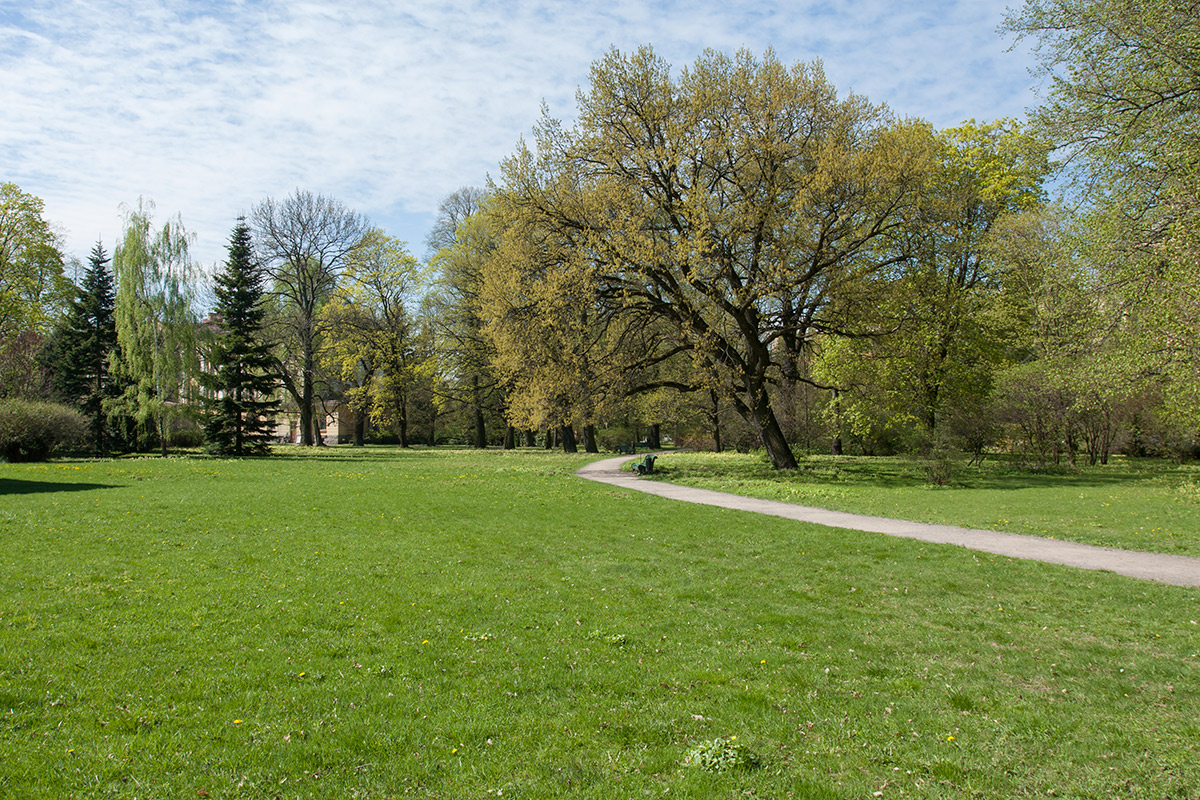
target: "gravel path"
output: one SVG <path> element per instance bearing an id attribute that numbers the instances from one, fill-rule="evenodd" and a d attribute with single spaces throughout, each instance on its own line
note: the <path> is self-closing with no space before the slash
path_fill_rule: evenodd
<path id="1" fill-rule="evenodd" d="M 638 456 L 623 456 L 590 463 L 576 473 L 583 478 L 675 500 L 764 514 L 833 527 L 872 532 L 936 543 L 957 545 L 970 549 L 1011 557 L 1065 565 L 1085 569 L 1107 571 L 1131 577 L 1182 586 L 1200 586 L 1200 558 L 1122 550 L 1025 535 L 899 520 L 829 510 L 659 482 L 633 474 L 624 464 Z"/>

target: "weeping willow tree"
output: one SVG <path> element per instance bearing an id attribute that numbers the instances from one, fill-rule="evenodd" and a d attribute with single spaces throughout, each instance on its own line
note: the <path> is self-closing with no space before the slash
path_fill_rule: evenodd
<path id="1" fill-rule="evenodd" d="M 135 209 L 126 208 L 122 240 L 114 252 L 113 266 L 117 285 L 115 311 L 118 346 L 113 370 L 122 377 L 125 390 L 107 406 L 110 417 L 127 416 L 136 420 L 138 443 L 144 446 L 156 437 L 166 455 L 171 421 L 185 413 L 198 370 L 196 343 L 197 318 L 193 310 L 198 271 L 190 256 L 190 246 L 194 236 L 187 231 L 178 215 L 156 230 L 153 220 L 154 203 L 140 199 Z"/>

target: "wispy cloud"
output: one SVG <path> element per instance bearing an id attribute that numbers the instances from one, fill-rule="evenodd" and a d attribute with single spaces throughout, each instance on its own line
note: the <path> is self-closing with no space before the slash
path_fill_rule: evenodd
<path id="1" fill-rule="evenodd" d="M 678 68 L 690 63 L 703 48 L 774 50 L 786 62 L 823 58 L 828 75 L 844 92 L 853 89 L 905 116 L 921 116 L 942 127 L 965 119 L 1020 115 L 1031 99 L 1024 55 L 1009 53 L 995 31 L 1004 11 L 1003 0 L 906 4 L 877 0 L 761 2 L 747 8 L 718 0 L 577 2 L 422 0 L 402 4 L 293 2 L 246 0 L 139 2 L 131 0 L 36 0 L 0 11 L 0 176 L 47 200 L 47 213 L 67 230 L 69 248 L 82 256 L 99 235 L 111 246 L 120 229 L 119 203 L 152 197 L 163 215 L 178 213 L 198 236 L 197 256 L 208 263 L 219 260 L 234 218 L 267 195 L 281 196 L 300 186 L 337 197 L 411 243 L 418 254 L 439 199 L 462 184 L 480 184 L 534 123 L 544 100 L 555 115 L 569 118 L 591 63 L 614 46 L 626 51 L 647 42 Z"/>

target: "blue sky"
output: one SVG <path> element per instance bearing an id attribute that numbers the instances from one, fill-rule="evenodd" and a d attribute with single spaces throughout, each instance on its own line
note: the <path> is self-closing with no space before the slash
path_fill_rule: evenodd
<path id="1" fill-rule="evenodd" d="M 121 205 L 153 200 L 160 222 L 177 213 L 196 235 L 195 257 L 209 266 L 221 260 L 234 219 L 266 196 L 282 197 L 299 187 L 335 197 L 408 243 L 419 257 L 439 199 L 462 185 L 480 185 L 533 126 L 543 102 L 561 119 L 573 118 L 575 90 L 586 83 L 589 65 L 614 46 L 625 52 L 648 42 L 675 67 L 687 66 L 705 48 L 762 52 L 770 46 L 785 63 L 820 58 L 835 86 L 887 104 L 900 116 L 924 118 L 938 127 L 1023 114 L 1034 102 L 1029 54 L 995 32 L 1005 13 L 1006 0 L 974 0 L 910 3 L 897 0 L 765 0 L 744 4 L 727 0 L 608 0 L 601 2 L 422 0 L 401 3 L 250 0 L 139 2 L 64 0 L 0 0 L 0 178 L 42 198 L 70 253 L 83 258 L 99 236 L 110 250 L 121 232 Z"/>

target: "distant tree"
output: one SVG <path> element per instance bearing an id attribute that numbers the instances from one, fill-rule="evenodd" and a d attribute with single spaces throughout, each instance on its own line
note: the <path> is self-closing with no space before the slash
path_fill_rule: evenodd
<path id="1" fill-rule="evenodd" d="M 54 391 L 61 400 L 79 409 L 88 420 L 92 450 L 96 455 L 104 455 L 108 451 L 109 438 L 105 403 L 116 395 L 116 381 L 111 369 L 111 359 L 117 347 L 117 335 L 115 319 L 115 289 L 108 256 L 99 240 L 91 252 L 82 285 L 67 315 L 48 340 L 44 351 L 43 362 L 51 373 Z"/>
<path id="2" fill-rule="evenodd" d="M 1089 269 L 1099 277 L 1109 321 L 1108 337 L 1119 347 L 1111 356 L 1132 373 L 1161 385 L 1166 401 L 1180 420 L 1188 420 L 1193 428 L 1200 415 L 1200 273 L 1200 118 L 1196 113 L 1200 91 L 1200 8 L 1194 0 L 1028 0 L 1005 21 L 1008 31 L 1034 40 L 1048 91 L 1031 120 L 1060 148 L 1077 181 L 1090 226 L 1082 246 L 1088 249 Z"/>
<path id="3" fill-rule="evenodd" d="M 217 328 L 208 354 L 209 372 L 202 375 L 202 382 L 212 394 L 206 400 L 208 416 L 203 429 L 209 448 L 216 453 L 238 456 L 268 454 L 274 423 L 272 417 L 277 411 L 275 361 L 269 345 L 262 337 L 265 314 L 264 302 L 263 269 L 254 259 L 250 228 L 240 217 L 230 237 L 225 268 L 215 279 Z"/>
<path id="4" fill-rule="evenodd" d="M 460 227 L 473 215 L 480 211 L 487 196 L 486 189 L 470 186 L 463 186 L 444 198 L 440 203 L 434 225 L 425 242 L 433 254 L 443 249 L 454 245 L 460 240 Z"/>
<path id="5" fill-rule="evenodd" d="M 369 229 L 366 219 L 334 199 L 298 190 L 280 202 L 269 197 L 253 209 L 251 219 L 262 263 L 271 282 L 269 290 L 276 298 L 277 317 L 287 336 L 295 342 L 298 362 L 293 365 L 289 359 L 280 358 L 280 378 L 299 408 L 302 445 L 315 444 L 314 419 L 315 384 L 319 341 L 324 331 L 317 311 L 333 294 L 347 257 L 359 246 Z"/>
<path id="6" fill-rule="evenodd" d="M 329 332 L 321 347 L 321 360 L 352 387 L 347 394 L 352 406 L 362 416 L 367 414 L 376 425 L 388 425 L 395 429 L 403 446 L 408 446 L 409 409 L 412 391 L 424 368 L 426 354 L 420 346 L 415 311 L 418 290 L 423 277 L 417 261 L 408 251 L 405 243 L 376 229 L 367 233 L 359 246 L 346 259 L 345 281 L 320 311 L 320 323 Z M 355 443 L 362 445 L 361 434 L 356 433 Z"/>
<path id="7" fill-rule="evenodd" d="M 43 217 L 43 200 L 21 191 L 14 183 L 2 183 L 0 187 L 0 338 L 6 339 L 26 330 L 33 330 L 41 334 L 47 333 L 57 315 L 70 304 L 73 288 L 63 273 L 63 259 L 57 237 Z"/>
<path id="8" fill-rule="evenodd" d="M 38 363 L 38 355 L 45 337 L 71 304 L 74 288 L 63 274 L 63 261 L 57 237 L 42 216 L 43 204 L 39 198 L 23 192 L 14 183 L 2 183 L 0 187 L 0 397 L 37 397 L 46 394 L 45 378 Z"/>
<path id="9" fill-rule="evenodd" d="M 882 312 L 881 334 L 842 342 L 826 342 L 815 364 L 823 379 L 840 388 L 838 403 L 827 410 L 858 435 L 880 437 L 888 427 L 892 434 L 908 429 L 916 438 L 899 444 L 924 450 L 949 441 L 941 423 L 980 403 L 990 390 L 994 372 L 1003 366 L 1014 334 L 1003 302 L 1004 266 L 991 243 L 998 224 L 1007 217 L 1036 207 L 1041 201 L 1041 183 L 1048 169 L 1046 149 L 1011 119 L 989 123 L 966 123 L 933 135 L 937 161 L 907 234 L 904 248 L 911 256 L 894 280 L 879 282 L 872 289 L 873 304 Z"/>
<path id="10" fill-rule="evenodd" d="M 121 396 L 107 404 L 111 413 L 131 415 L 137 422 L 142 445 L 157 437 L 163 455 L 167 452 L 170 421 L 191 407 L 185 394 L 192 386 L 198 367 L 196 344 L 197 321 L 193 308 L 196 274 L 189 252 L 192 237 L 178 216 L 165 224 L 160 231 L 153 231 L 153 203 L 139 201 L 137 209 L 126 209 L 124 236 L 114 253 L 113 266 L 117 287 L 115 307 L 118 347 L 113 369 L 126 381 Z"/>
<path id="11" fill-rule="evenodd" d="M 48 338 L 28 327 L 0 338 L 0 399 L 8 397 L 44 398 L 50 395 L 49 376 L 40 358 Z"/>
<path id="12" fill-rule="evenodd" d="M 497 237 L 482 210 L 485 199 L 481 190 L 465 187 L 447 197 L 440 206 L 438 218 L 428 240 L 430 247 L 436 249 L 430 261 L 436 273 L 436 281 L 427 303 L 444 379 L 439 386 L 446 400 L 466 411 L 474 447 L 484 448 L 488 445 L 487 422 L 501 402 L 503 390 L 491 366 L 495 351 L 488 337 L 484 335 L 480 304 L 483 281 L 483 264 L 497 246 Z"/>

